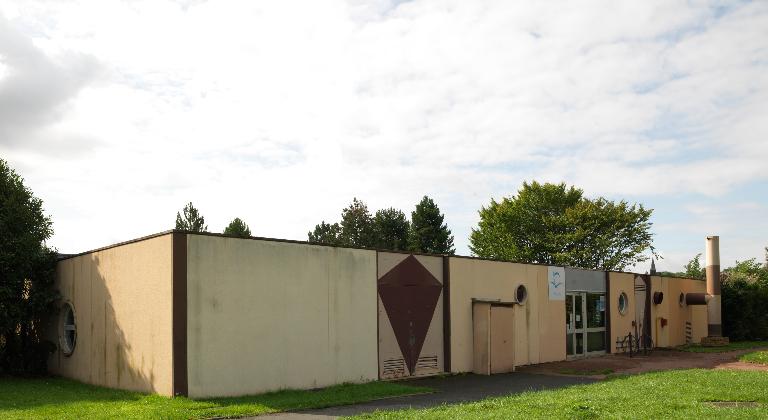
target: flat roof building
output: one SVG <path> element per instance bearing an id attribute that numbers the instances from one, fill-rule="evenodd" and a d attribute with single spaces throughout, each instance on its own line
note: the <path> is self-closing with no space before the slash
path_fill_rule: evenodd
<path id="1" fill-rule="evenodd" d="M 51 321 L 46 335 L 59 345 L 49 361 L 50 372 L 100 386 L 191 397 L 236 396 L 290 388 L 316 388 L 342 383 L 464 372 L 487 374 L 512 371 L 519 366 L 629 350 L 628 334 L 636 338 L 631 346 L 666 347 L 700 341 L 708 332 L 705 282 L 700 280 L 500 261 L 458 256 L 434 255 L 339 247 L 264 238 L 237 238 L 214 234 L 170 231 L 60 259 L 56 272 L 56 285 L 61 294 L 61 311 Z"/>

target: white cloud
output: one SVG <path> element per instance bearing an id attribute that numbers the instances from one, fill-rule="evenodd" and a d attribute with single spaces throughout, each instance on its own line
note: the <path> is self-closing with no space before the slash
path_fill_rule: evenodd
<path id="1" fill-rule="evenodd" d="M 722 7 L 704 2 L 466 2 L 456 1 L 248 2 L 160 1 L 8 2 L 0 6 L 5 30 L 43 65 L 23 74 L 29 82 L 7 84 L 16 94 L 1 88 L 14 75 L 7 42 L 0 49 L 7 70 L 0 82 L 0 103 L 9 111 L 0 116 L 0 133 L 14 133 L 13 139 L 0 141 L 0 153 L 19 169 L 55 217 L 56 235 L 53 242 L 64 251 L 76 251 L 171 227 L 176 211 L 192 199 L 217 231 L 236 215 L 247 220 L 258 235 L 304 239 L 306 231 L 321 219 L 335 219 L 353 195 L 365 199 L 372 208 L 395 206 L 409 211 L 423 194 L 432 195 L 443 208 L 463 253 L 479 207 L 495 197 L 514 193 L 522 179 L 562 180 L 584 187 L 589 195 L 607 194 L 642 201 L 684 193 L 720 198 L 742 184 L 768 179 L 768 122 L 763 118 L 768 102 L 768 5 L 759 2 Z M 26 110 L 15 106 L 26 91 L 38 101 Z M 690 231 L 697 238 L 709 232 Z"/>

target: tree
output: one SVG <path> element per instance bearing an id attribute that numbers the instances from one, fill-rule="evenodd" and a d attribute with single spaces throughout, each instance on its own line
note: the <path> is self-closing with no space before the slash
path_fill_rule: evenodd
<path id="1" fill-rule="evenodd" d="M 361 247 L 374 247 L 374 240 L 373 219 L 365 203 L 353 197 L 353 201 L 350 206 L 342 210 L 341 230 L 340 237 L 341 243 L 346 246 Z"/>
<path id="2" fill-rule="evenodd" d="M 758 262 L 756 258 L 752 258 L 744 261 L 736 261 L 735 266 L 724 269 L 721 275 L 723 283 L 724 282 L 742 281 L 746 283 L 759 283 L 768 286 L 768 267 L 767 269 L 763 263 Z"/>
<path id="3" fill-rule="evenodd" d="M 308 242 L 329 245 L 341 245 L 341 240 L 340 236 L 341 232 L 341 226 L 337 223 L 329 224 L 322 221 L 321 224 L 316 225 L 314 231 L 308 232 Z"/>
<path id="4" fill-rule="evenodd" d="M 454 239 L 450 231 L 444 223 L 444 216 L 438 207 L 430 197 L 424 196 L 422 200 L 417 204 L 415 210 L 411 215 L 411 227 L 409 233 L 409 249 L 413 251 L 420 252 L 442 254 L 454 254 Z"/>
<path id="5" fill-rule="evenodd" d="M 650 217 L 653 211 L 637 204 L 630 205 L 623 200 L 617 203 L 601 198 L 591 200 L 584 197 L 582 190 L 563 184 L 539 183 L 535 181 L 529 184 L 525 182 L 517 195 L 498 202 L 492 200 L 489 206 L 481 208 L 478 229 L 473 229 L 470 239 L 470 250 L 479 257 L 523 262 L 562 265 L 604 270 L 620 270 L 650 258 L 644 254 L 647 249 L 653 254 Z"/>
<path id="6" fill-rule="evenodd" d="M 680 274 L 684 277 L 692 278 L 697 279 L 706 279 L 706 271 L 701 265 L 700 259 L 703 254 L 699 253 L 691 260 L 684 266 L 684 272 Z"/>
<path id="7" fill-rule="evenodd" d="M 409 223 L 405 215 L 402 211 L 392 208 L 377 211 L 373 219 L 375 242 L 375 247 L 380 249 L 397 250 L 406 250 L 408 246 L 408 241 Z"/>
<path id="8" fill-rule="evenodd" d="M 243 238 L 247 238 L 251 237 L 251 232 L 248 226 L 244 221 L 239 218 L 236 218 L 225 228 L 223 233 L 226 235 L 234 236 Z"/>
<path id="9" fill-rule="evenodd" d="M 183 216 L 177 212 L 176 224 L 175 229 L 194 232 L 207 232 L 207 227 L 203 216 L 199 214 L 199 212 L 190 201 L 183 209 Z"/>
<path id="10" fill-rule="evenodd" d="M 24 185 L 23 179 L 0 158 L 0 375 L 7 373 L 45 373 L 48 354 L 55 348 L 53 344 L 42 339 L 41 327 L 54 310 L 54 304 L 58 295 L 52 288 L 54 276 L 56 253 L 45 245 L 53 233 L 51 219 L 43 213 L 43 203 Z"/>

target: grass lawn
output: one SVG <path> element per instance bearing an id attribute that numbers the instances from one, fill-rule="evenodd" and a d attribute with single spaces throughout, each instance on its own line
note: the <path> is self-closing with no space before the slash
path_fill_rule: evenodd
<path id="1" fill-rule="evenodd" d="M 431 392 L 428 388 L 385 382 L 374 382 L 363 384 L 345 384 L 317 390 L 305 391 L 288 390 L 254 396 L 197 400 L 185 398 L 169 398 L 92 386 L 61 378 L 47 378 L 31 379 L 0 377 L 0 418 L 27 419 L 53 418 L 58 419 L 144 419 L 149 418 L 180 419 L 243 416 L 307 408 L 317 408 L 355 403 L 384 397 L 425 392 Z"/>
<path id="2" fill-rule="evenodd" d="M 442 406 L 433 408 L 371 413 L 359 417 L 371 419 L 393 419 L 397 418 L 418 419 L 456 419 L 563 418 L 596 419 L 611 418 L 680 419 L 715 418 L 768 418 L 768 373 L 749 371 L 692 369 L 688 370 L 677 370 L 619 377 L 591 384 L 574 386 L 558 390 L 531 392 L 504 397 L 492 398 L 477 402 Z M 743 403 L 716 405 L 713 401 L 739 401 Z"/>
<path id="3" fill-rule="evenodd" d="M 738 342 L 732 342 L 725 346 L 719 347 L 705 347 L 698 344 L 690 344 L 676 347 L 675 350 L 700 353 L 721 353 L 730 351 L 764 347 L 768 349 L 768 341 L 742 341 Z"/>
<path id="4" fill-rule="evenodd" d="M 768 351 L 759 351 L 755 352 L 749 353 L 740 357 L 740 361 L 758 364 L 764 365 L 768 365 Z"/>

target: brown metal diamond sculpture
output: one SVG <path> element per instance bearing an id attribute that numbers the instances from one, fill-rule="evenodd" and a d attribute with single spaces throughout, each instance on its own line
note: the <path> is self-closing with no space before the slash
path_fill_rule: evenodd
<path id="1" fill-rule="evenodd" d="M 411 254 L 378 280 L 378 291 L 407 366 L 412 376 L 420 354 L 439 298 L 442 291 L 442 284 Z"/>

